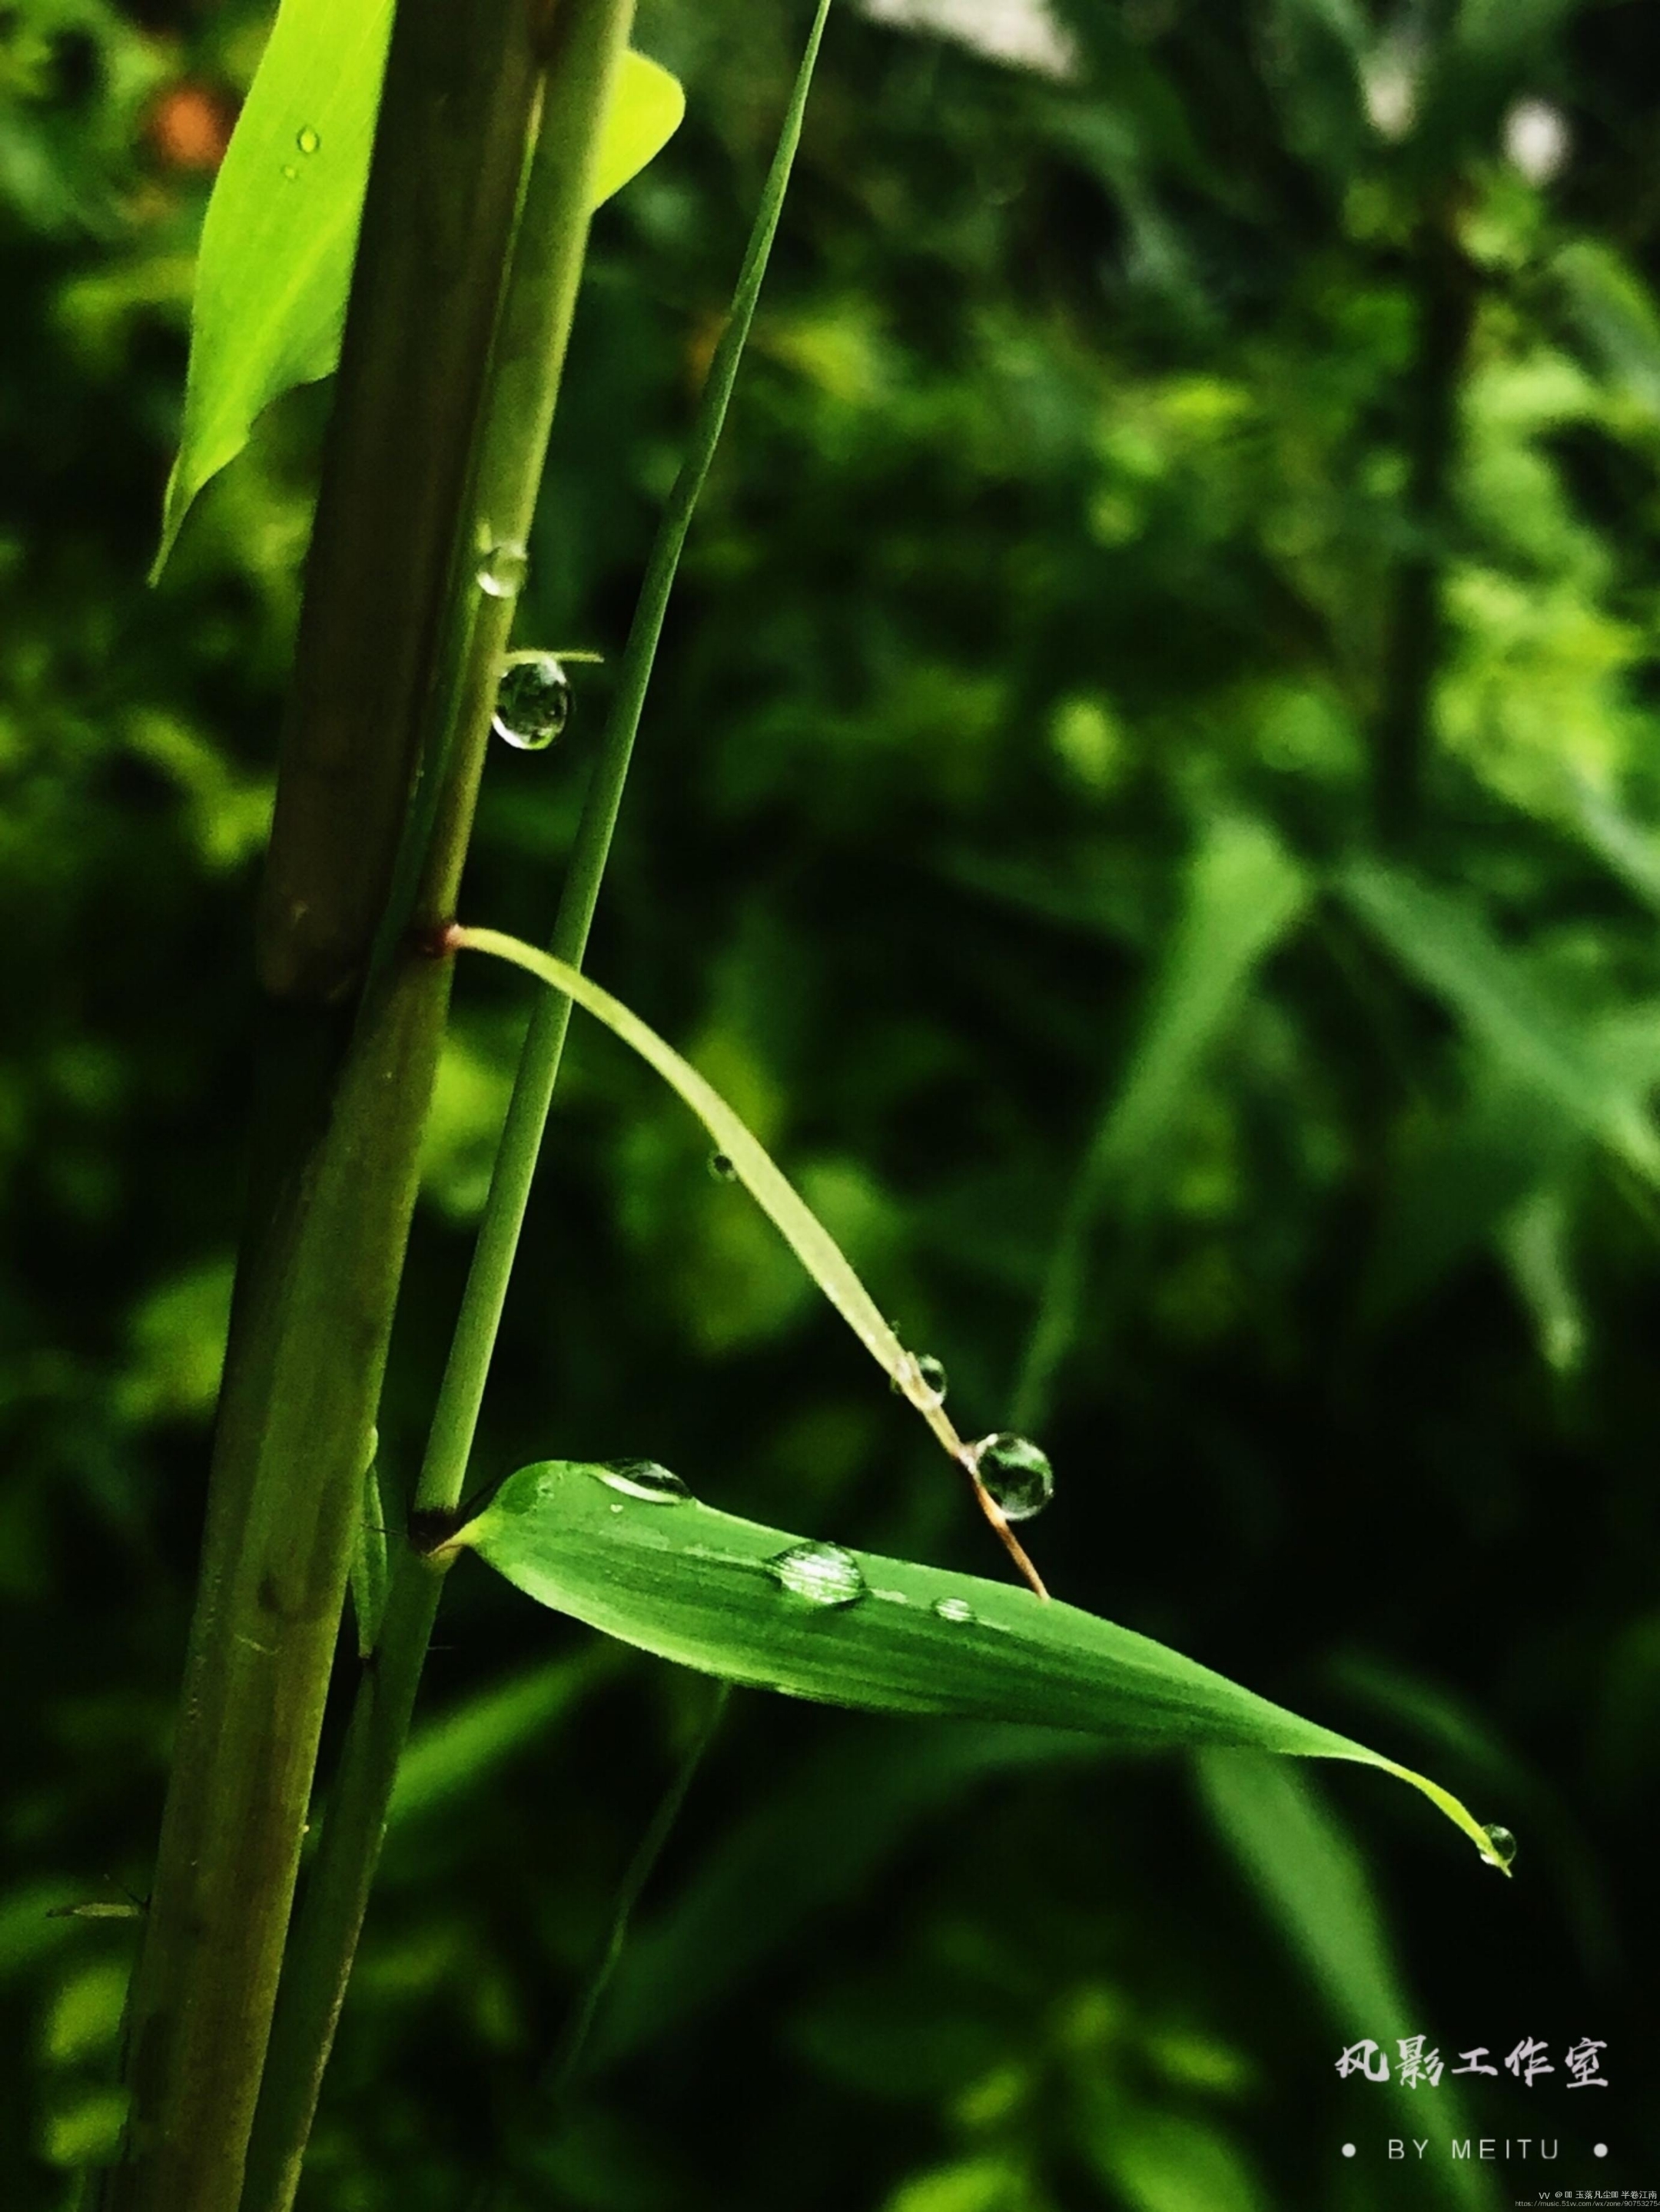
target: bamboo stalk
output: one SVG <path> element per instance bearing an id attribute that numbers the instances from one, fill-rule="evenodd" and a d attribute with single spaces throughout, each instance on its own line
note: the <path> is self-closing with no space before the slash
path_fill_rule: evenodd
<path id="1" fill-rule="evenodd" d="M 537 80 L 531 0 L 401 0 L 396 15 L 312 556 L 262 921 L 260 974 L 278 1005 L 269 1023 L 267 1079 L 277 1099 L 261 1140 L 216 1439 L 209 1515 L 174 1758 L 150 1906 L 130 2010 L 128 2142 L 104 2195 L 112 2212 L 235 2212 L 307 1814 L 356 1506 L 414 1194 L 417 1155 L 448 994 L 448 963 L 404 954 L 351 1021 L 350 1002 L 385 896 L 435 665 L 459 489 L 465 482 Z M 425 488 L 411 496 L 410 422 L 423 425 Z"/>
<path id="2" fill-rule="evenodd" d="M 604 116 L 632 19 L 634 0 L 565 0 L 556 19 L 543 106 L 497 329 L 473 486 L 466 507 L 447 659 L 453 673 L 435 744 L 424 849 L 418 858 L 404 947 L 390 956 L 393 973 L 414 959 L 448 985 L 451 960 L 435 951 L 459 887 L 517 587 L 502 588 L 528 536 L 565 355 L 588 231 L 588 188 Z M 362 1839 L 348 1864 L 335 1851 L 319 1854 L 284 1973 L 249 2155 L 245 2212 L 279 2212 L 292 2203 L 437 1600 L 441 1570 L 408 1554 L 392 1585 L 379 1650 L 362 1684 L 330 1808 L 329 1830 Z"/>

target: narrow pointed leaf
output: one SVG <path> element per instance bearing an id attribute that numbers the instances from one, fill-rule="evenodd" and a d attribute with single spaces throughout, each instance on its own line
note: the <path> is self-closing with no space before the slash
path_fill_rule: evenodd
<path id="1" fill-rule="evenodd" d="M 1188 866 L 1183 909 L 1151 996 L 1125 1079 L 1095 1139 L 1089 1171 L 1098 1183 L 1140 1176 L 1170 1127 L 1194 1082 L 1244 1000 L 1256 969 L 1282 941 L 1306 907 L 1310 887 L 1304 872 L 1268 829 L 1246 817 L 1225 817 L 1210 825 Z"/>
<path id="2" fill-rule="evenodd" d="M 1484 1832 L 1459 1802 L 1430 1781 L 1351 1741 L 1274 1705 L 1176 1652 L 1098 1617 L 1010 1585 L 867 1553 L 834 1554 L 848 1601 L 820 1603 L 790 1592 L 776 1567 L 803 1540 L 714 1510 L 686 1496 L 647 1498 L 601 1467 L 554 1460 L 520 1470 L 458 1537 L 529 1595 L 619 1639 L 720 1678 L 853 1709 L 1038 1723 L 1091 1733 L 1119 1747 L 1138 1749 L 1223 1745 L 1375 1765 L 1421 1790 L 1497 1865 Z"/>
<path id="3" fill-rule="evenodd" d="M 631 50 L 624 55 L 617 89 L 606 116 L 590 190 L 590 205 L 597 209 L 617 192 L 653 160 L 678 130 L 684 114 L 684 93 L 678 79 L 659 64 Z"/>
<path id="4" fill-rule="evenodd" d="M 1152 1202 L 1188 1099 L 1248 1000 L 1257 970 L 1297 925 L 1308 903 L 1310 885 L 1304 872 L 1267 826 L 1244 817 L 1224 817 L 1207 827 L 1186 867 L 1183 908 L 1152 988 L 1127 1070 L 1102 1116 L 1065 1205 L 1010 1415 L 1016 1428 L 1035 1424 L 1078 1337 L 1089 1285 L 1091 1250 L 1098 1218 L 1110 1208 L 1130 1215 Z"/>
<path id="5" fill-rule="evenodd" d="M 392 0 L 284 0 L 222 165 L 206 213 L 198 254 L 182 440 L 168 484 L 155 576 L 162 568 L 189 507 L 204 485 L 243 447 L 261 410 L 290 387 L 331 374 L 337 362 L 392 13 Z M 654 157 L 679 124 L 684 102 L 678 81 L 643 55 L 626 55 L 597 157 L 591 204 L 599 205 Z"/>
<path id="6" fill-rule="evenodd" d="M 1512 1075 L 1548 1099 L 1586 1134 L 1598 1139 L 1650 1183 L 1660 1182 L 1660 1139 L 1638 1092 L 1598 1049 L 1589 1027 L 1542 989 L 1518 956 L 1498 940 L 1473 907 L 1418 880 L 1402 869 L 1368 861 L 1350 866 L 1339 879 L 1343 896 L 1400 962 L 1450 1009 L 1467 1030 Z"/>
<path id="7" fill-rule="evenodd" d="M 840 1248 L 741 1119 L 698 1072 L 642 1019 L 573 966 L 502 933 L 480 928 L 460 928 L 453 933 L 456 947 L 482 951 L 510 962 L 575 1001 L 627 1044 L 671 1086 L 700 1119 L 737 1179 L 749 1190 L 829 1300 L 895 1383 L 921 1409 L 949 1449 L 958 1442 L 943 1413 L 918 1380 L 902 1344 Z"/>

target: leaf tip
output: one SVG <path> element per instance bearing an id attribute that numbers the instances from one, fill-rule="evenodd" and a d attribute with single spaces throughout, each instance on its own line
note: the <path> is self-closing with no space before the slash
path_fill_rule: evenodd
<path id="1" fill-rule="evenodd" d="M 155 588 L 159 583 L 199 484 L 187 482 L 183 472 L 184 454 L 182 449 L 169 474 L 163 499 L 159 542 L 146 579 L 149 587 Z"/>

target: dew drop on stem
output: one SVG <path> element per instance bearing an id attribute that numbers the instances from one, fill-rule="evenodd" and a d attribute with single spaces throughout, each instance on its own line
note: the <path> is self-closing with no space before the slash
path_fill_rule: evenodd
<path id="1" fill-rule="evenodd" d="M 933 1613 L 942 1620 L 958 1625 L 964 1625 L 973 1623 L 976 1618 L 972 1607 L 968 1601 L 960 1598 L 946 1596 L 935 1600 L 932 1608 Z"/>
<path id="2" fill-rule="evenodd" d="M 891 1386 L 896 1393 L 905 1396 L 914 1403 L 933 1409 L 944 1404 L 947 1389 L 947 1375 L 943 1363 L 933 1355 L 906 1353 L 897 1371 L 891 1377 Z"/>
<path id="3" fill-rule="evenodd" d="M 295 144 L 301 154 L 307 156 L 314 155 L 320 147 L 320 136 L 313 127 L 307 125 L 301 128 L 296 133 Z"/>
<path id="4" fill-rule="evenodd" d="M 529 570 L 526 547 L 512 540 L 503 540 L 491 545 L 482 556 L 475 574 L 479 588 L 489 596 L 499 599 L 515 598 L 524 586 Z"/>
<path id="5" fill-rule="evenodd" d="M 855 1556 L 841 1547 L 824 1542 L 806 1542 L 791 1547 L 769 1561 L 770 1570 L 787 1593 L 809 1604 L 824 1608 L 850 1605 L 866 1595 L 867 1584 Z"/>
<path id="6" fill-rule="evenodd" d="M 1486 1838 L 1492 1862 L 1507 1869 L 1514 1862 L 1519 1848 L 1514 1833 L 1501 1826 L 1490 1825 L 1484 1827 L 1483 1832 Z"/>
<path id="7" fill-rule="evenodd" d="M 570 715 L 571 690 L 562 665 L 553 653 L 537 652 L 509 655 L 500 678 L 492 721 L 494 731 L 508 744 L 521 750 L 539 750 L 550 745 L 562 733 Z"/>
<path id="8" fill-rule="evenodd" d="M 737 1168 L 730 1156 L 717 1150 L 710 1154 L 708 1163 L 708 1172 L 713 1179 L 725 1183 L 737 1181 Z"/>
<path id="9" fill-rule="evenodd" d="M 1009 1522 L 1031 1518 L 1050 1503 L 1054 1489 L 1053 1470 L 1047 1455 L 1029 1439 L 1009 1432 L 994 1432 L 969 1448 L 970 1459 L 980 1482 Z"/>

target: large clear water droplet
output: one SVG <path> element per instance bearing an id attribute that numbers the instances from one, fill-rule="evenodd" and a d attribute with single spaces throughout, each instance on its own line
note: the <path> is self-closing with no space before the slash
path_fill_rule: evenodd
<path id="1" fill-rule="evenodd" d="M 1037 1514 L 1051 1501 L 1054 1487 L 1053 1468 L 1046 1453 L 1027 1438 L 1008 1432 L 996 1432 L 969 1448 L 974 1468 L 982 1484 L 1009 1522 L 1024 1521 Z"/>
<path id="2" fill-rule="evenodd" d="M 947 1373 L 942 1362 L 932 1355 L 906 1352 L 897 1371 L 891 1377 L 891 1388 L 925 1410 L 938 1407 L 945 1402 L 947 1388 Z"/>
<path id="3" fill-rule="evenodd" d="M 936 1600 L 932 1608 L 934 1614 L 942 1620 L 958 1625 L 973 1623 L 976 1617 L 970 1603 L 960 1598 L 948 1596 Z"/>
<path id="4" fill-rule="evenodd" d="M 789 1548 L 769 1562 L 772 1571 L 786 1592 L 812 1605 L 827 1607 L 849 1605 L 865 1595 L 867 1584 L 855 1556 L 837 1545 L 810 1541 Z"/>
<path id="5" fill-rule="evenodd" d="M 692 1494 L 681 1477 L 658 1463 L 642 1460 L 624 1460 L 596 1465 L 594 1471 L 599 1480 L 611 1488 L 630 1498 L 650 1504 L 675 1504 L 690 1499 Z"/>
<path id="6" fill-rule="evenodd" d="M 514 598 L 523 587 L 528 571 L 528 559 L 524 545 L 506 539 L 491 546 L 482 557 L 475 574 L 479 587 L 489 595 L 499 599 Z"/>
<path id="7" fill-rule="evenodd" d="M 570 716 L 571 696 L 569 684 L 561 661 L 550 653 L 516 654 L 506 664 L 499 682 L 492 726 L 496 733 L 514 748 L 527 750 L 543 750 L 560 737 Z"/>
<path id="8" fill-rule="evenodd" d="M 1518 1849 L 1517 1839 L 1512 1832 L 1501 1826 L 1489 1825 L 1483 1829 L 1493 1862 L 1506 1869 L 1515 1862 Z"/>
<path id="9" fill-rule="evenodd" d="M 296 132 L 295 143 L 301 154 L 308 156 L 315 155 L 320 147 L 320 136 L 313 127 L 306 125 Z"/>

